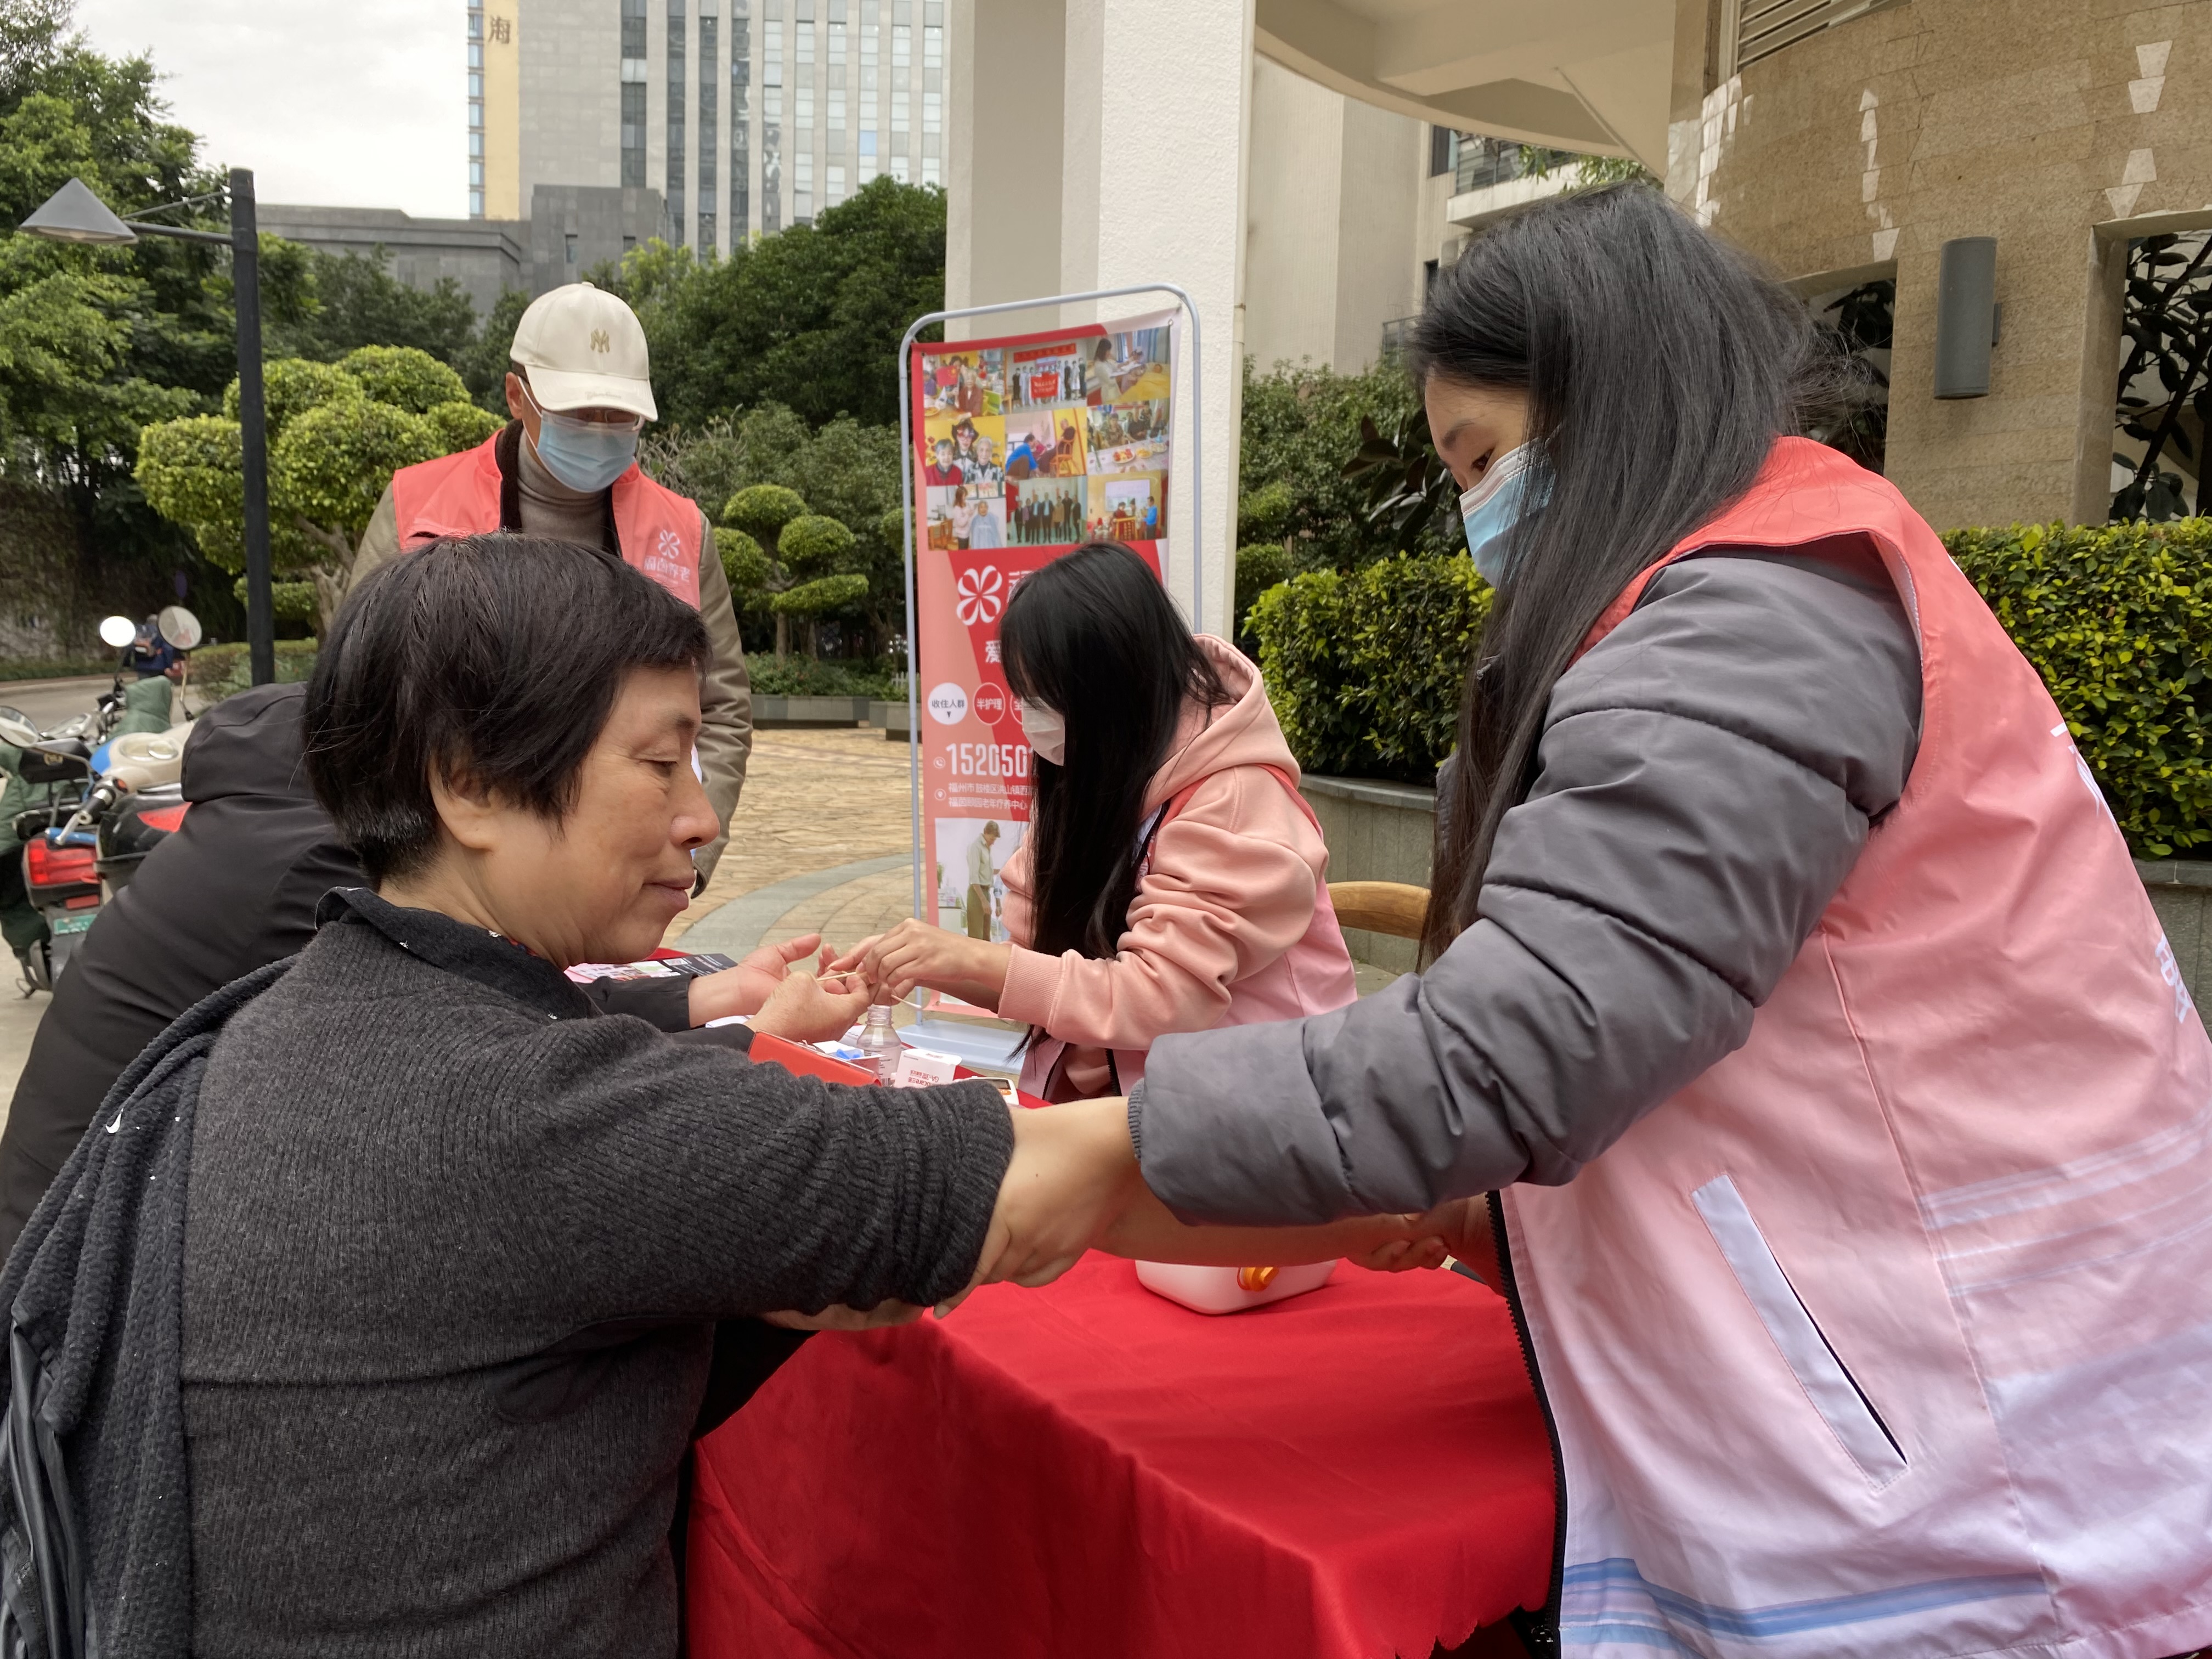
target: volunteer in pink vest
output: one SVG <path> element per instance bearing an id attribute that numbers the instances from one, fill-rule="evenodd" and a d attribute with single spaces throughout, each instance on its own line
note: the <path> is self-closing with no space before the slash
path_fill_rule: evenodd
<path id="1" fill-rule="evenodd" d="M 1036 758 L 1034 812 L 1026 838 L 1005 865 L 1006 944 L 977 940 L 911 920 L 864 949 L 879 998 L 930 985 L 1032 1025 L 1021 1085 L 1057 1102 L 1121 1094 L 1143 1077 L 1147 1048 L 1162 1035 L 1341 1009 L 1355 999 L 1352 970 L 1325 885 L 1328 854 L 1258 672 L 1225 641 L 1191 634 L 1150 568 L 1124 545 L 1095 542 L 1024 578 L 1008 605 L 1000 633 L 1005 670 Z"/>
<path id="2" fill-rule="evenodd" d="M 1442 786 L 1427 969 L 1336 1013 L 1161 1038 L 1129 1105 L 1146 1183 L 1185 1220 L 1286 1224 L 1495 1191 L 1492 1237 L 1466 1240 L 1513 1303 L 1556 1443 L 1561 1505 L 1550 1583 L 1529 1587 L 1535 1624 L 1572 1655 L 2160 1659 L 2212 1641 L 2212 1055 L 2125 846 L 2050 696 L 1930 530 L 1891 484 L 1793 432 L 1833 372 L 1802 307 L 1651 190 L 1631 185 L 1555 198 L 1479 237 L 1441 281 L 1411 344 L 1437 449 L 1462 487 L 1468 544 L 1498 598 L 1465 689 L 1456 762 Z"/>
<path id="3" fill-rule="evenodd" d="M 702 880 L 714 871 L 744 781 L 751 742 L 750 687 L 742 641 L 726 579 L 701 507 L 646 476 L 635 461 L 642 425 L 656 417 L 647 342 L 638 319 L 620 298 L 583 282 L 547 291 L 523 313 L 512 343 L 504 396 L 514 422 L 475 449 L 402 469 L 393 477 L 364 533 L 352 573 L 356 581 L 386 560 L 441 538 L 509 530 L 607 548 L 701 612 L 713 654 L 702 682 L 702 726 L 696 743 L 696 764 L 723 831 L 694 856 Z"/>

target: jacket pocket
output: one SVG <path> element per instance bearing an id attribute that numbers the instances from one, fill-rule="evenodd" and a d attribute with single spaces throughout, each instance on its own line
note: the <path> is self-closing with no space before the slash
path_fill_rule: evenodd
<path id="1" fill-rule="evenodd" d="M 1899 1444 L 1797 1296 L 1730 1176 L 1723 1175 L 1695 1190 L 1691 1195 L 1724 1259 L 1784 1359 L 1843 1448 L 1871 1480 L 1886 1485 L 1908 1467 Z"/>

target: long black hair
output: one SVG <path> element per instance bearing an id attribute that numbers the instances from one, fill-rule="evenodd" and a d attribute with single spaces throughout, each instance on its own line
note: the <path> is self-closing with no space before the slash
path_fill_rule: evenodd
<path id="1" fill-rule="evenodd" d="M 1098 960 L 1114 956 L 1135 893 L 1146 787 L 1166 759 L 1187 700 L 1213 708 L 1231 700 L 1222 681 L 1148 566 L 1125 545 L 1105 540 L 1082 545 L 1022 580 L 1007 606 L 1001 624 L 1002 659 L 1014 696 L 1060 714 L 1066 730 L 1063 764 L 1036 760 L 1032 817 L 1027 839 L 1033 876 L 1034 950 L 1054 955 L 1070 950 Z"/>
<path id="2" fill-rule="evenodd" d="M 1851 396 L 1851 368 L 1820 337 L 1802 304 L 1648 185 L 1625 184 L 1555 198 L 1528 209 L 1474 240 L 1438 283 L 1409 341 L 1408 364 L 1417 380 L 1526 392 L 1535 471 L 1531 501 L 1549 483 L 1548 505 L 1523 515 L 1506 550 L 1510 570 L 1466 680 L 1460 714 L 1458 757 L 1443 793 L 1423 951 L 1432 957 L 1470 924 L 1500 818 L 1528 789 L 1551 690 L 1594 623 L 1631 580 L 1750 486 L 1777 438 Z"/>

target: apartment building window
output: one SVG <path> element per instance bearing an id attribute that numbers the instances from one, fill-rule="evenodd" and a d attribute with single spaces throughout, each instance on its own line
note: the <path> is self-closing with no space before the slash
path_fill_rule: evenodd
<path id="1" fill-rule="evenodd" d="M 578 263 L 578 234 L 574 232 L 566 232 L 563 236 L 565 264 L 572 270 Z"/>
<path id="2" fill-rule="evenodd" d="M 467 128 L 466 148 L 469 172 L 468 214 L 472 220 L 484 217 L 484 193 L 483 189 L 483 117 L 482 64 L 484 19 L 480 5 L 473 0 L 466 13 L 467 64 Z"/>
<path id="3" fill-rule="evenodd" d="M 783 0 L 763 0 L 763 125 L 762 129 L 761 224 L 763 234 L 774 233 L 782 228 L 781 138 L 783 108 L 782 103 Z"/>
<path id="4" fill-rule="evenodd" d="M 844 199 L 846 192 L 847 168 L 842 164 L 832 162 L 826 168 L 828 191 L 827 205 L 834 206 Z"/>
<path id="5" fill-rule="evenodd" d="M 641 82 L 624 82 L 621 86 L 621 182 L 624 186 L 642 187 L 646 185 L 646 155 L 647 87 Z"/>
<path id="6" fill-rule="evenodd" d="M 620 183 L 626 187 L 643 188 L 647 184 L 647 0 L 620 0 L 620 56 L 619 67 L 620 120 L 619 137 Z"/>
<path id="7" fill-rule="evenodd" d="M 1456 161 L 1457 133 L 1454 130 L 1431 125 L 1428 175 L 1433 177 L 1454 171 Z"/>
<path id="8" fill-rule="evenodd" d="M 895 22 L 892 31 L 892 68 L 890 130 L 894 137 L 890 149 L 901 160 L 894 173 L 902 183 L 908 181 L 903 161 L 909 149 L 911 65 L 912 53 L 910 25 Z"/>
<path id="9" fill-rule="evenodd" d="M 749 150 L 750 82 L 750 0 L 732 0 L 731 73 L 731 176 L 730 210 L 732 247 L 744 242 L 750 222 L 750 156 Z"/>
<path id="10" fill-rule="evenodd" d="M 684 0 L 667 0 L 666 74 L 667 77 L 665 200 L 672 240 L 676 246 L 686 246 L 686 202 L 685 182 L 686 138 L 686 21 Z"/>
<path id="11" fill-rule="evenodd" d="M 938 185 L 941 184 L 939 159 L 934 156 L 925 156 L 921 161 L 921 183 L 925 185 Z"/>
<path id="12" fill-rule="evenodd" d="M 813 210 L 814 166 L 812 155 L 803 148 L 794 157 L 793 191 L 793 222 L 803 226 L 811 222 Z"/>
<path id="13" fill-rule="evenodd" d="M 713 0 L 702 0 L 698 24 L 697 175 L 696 184 L 698 214 L 697 248 L 702 256 L 715 251 L 718 243 L 719 164 L 719 18 L 708 14 Z"/>

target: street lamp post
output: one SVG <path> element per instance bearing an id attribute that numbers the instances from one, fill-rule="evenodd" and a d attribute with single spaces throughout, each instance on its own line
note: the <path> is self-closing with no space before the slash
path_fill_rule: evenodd
<path id="1" fill-rule="evenodd" d="M 81 179 L 73 178 L 21 224 L 21 231 L 48 240 L 81 245 L 110 246 L 134 244 L 143 234 L 228 246 L 233 255 L 240 410 L 249 651 L 252 682 L 258 686 L 274 681 L 273 622 L 262 346 L 259 313 L 258 237 L 252 173 L 240 167 L 229 173 L 230 229 L 228 234 L 118 218 Z"/>

